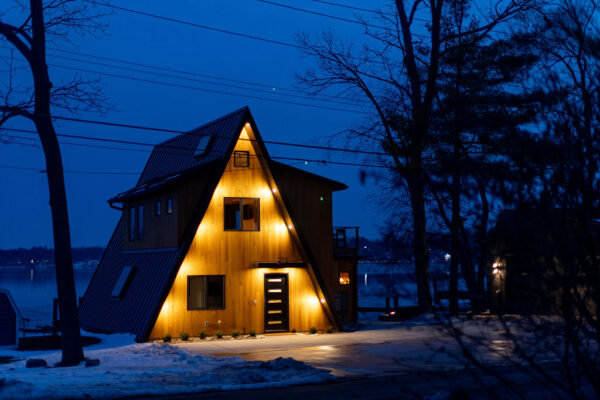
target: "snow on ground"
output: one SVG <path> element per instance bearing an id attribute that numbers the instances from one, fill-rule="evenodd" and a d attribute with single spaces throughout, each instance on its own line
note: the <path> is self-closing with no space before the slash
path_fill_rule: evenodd
<path id="1" fill-rule="evenodd" d="M 323 382 L 335 378 L 326 370 L 318 369 L 290 358 L 280 358 L 266 362 L 260 361 L 247 361 L 237 357 L 227 357 L 223 358 L 193 354 L 185 349 L 166 344 L 144 343 L 92 350 L 88 347 L 85 352 L 86 357 L 100 359 L 100 366 L 85 368 L 84 363 L 74 367 L 51 367 L 60 361 L 60 352 L 39 354 L 35 357 L 48 361 L 49 368 L 25 368 L 26 360 L 0 365 L 0 399 L 18 399 L 111 398 L 136 395 L 166 394 L 281 386 L 305 383 Z M 123 339 L 122 335 L 113 344 Z"/>

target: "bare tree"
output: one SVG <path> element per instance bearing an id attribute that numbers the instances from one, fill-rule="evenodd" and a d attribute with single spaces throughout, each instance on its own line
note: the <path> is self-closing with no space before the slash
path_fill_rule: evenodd
<path id="1" fill-rule="evenodd" d="M 362 97 L 373 106 L 373 116 L 367 125 L 368 129 L 356 129 L 352 133 L 361 140 L 386 152 L 390 157 L 382 161 L 397 175 L 408 195 L 411 210 L 413 238 L 412 243 L 420 309 L 424 311 L 431 309 L 431 296 L 429 282 L 429 260 L 427 238 L 427 212 L 426 205 L 427 183 L 426 158 L 430 156 L 431 140 L 430 130 L 435 103 L 439 88 L 439 74 L 440 60 L 444 53 L 455 44 L 457 38 L 467 36 L 475 40 L 483 40 L 490 37 L 491 33 L 497 26 L 530 9 L 535 0 L 493 1 L 488 10 L 483 12 L 478 25 L 458 32 L 448 25 L 448 20 L 443 18 L 444 13 L 458 6 L 460 2 L 447 0 L 416 0 L 408 1 L 396 0 L 390 8 L 390 12 L 379 11 L 378 17 L 379 25 L 373 25 L 364 20 L 366 45 L 359 51 L 326 32 L 320 39 L 314 39 L 306 35 L 299 35 L 299 41 L 308 55 L 315 57 L 319 63 L 319 71 L 309 71 L 299 77 L 300 82 L 317 93 L 331 88 L 340 89 L 339 96 Z M 426 20 L 426 27 L 418 27 L 417 21 Z"/>
<path id="2" fill-rule="evenodd" d="M 77 79 L 56 87 L 50 79 L 46 59 L 46 43 L 50 40 L 69 41 L 69 34 L 74 31 L 80 33 L 103 28 L 97 19 L 100 15 L 90 16 L 87 3 L 70 0 L 49 0 L 44 3 L 40 0 L 30 0 L 29 5 L 16 1 L 0 13 L 0 37 L 10 44 L 25 61 L 31 74 L 31 85 L 29 90 L 15 90 L 16 84 L 12 78 L 18 69 L 10 61 L 8 74 L 10 78 L 2 87 L 0 94 L 0 126 L 15 117 L 25 118 L 35 125 L 45 156 L 52 219 L 57 289 L 59 305 L 62 352 L 62 365 L 74 365 L 83 360 L 73 269 L 68 211 L 61 154 L 52 118 L 52 107 L 70 111 L 102 109 L 103 105 L 100 91 L 93 82 Z M 11 24 L 7 19 L 12 16 L 21 22 Z"/>

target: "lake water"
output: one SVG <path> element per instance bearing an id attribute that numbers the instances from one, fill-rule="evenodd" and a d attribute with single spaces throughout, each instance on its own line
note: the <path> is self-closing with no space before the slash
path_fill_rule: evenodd
<path id="1" fill-rule="evenodd" d="M 0 289 L 8 289 L 24 317 L 32 320 L 32 325 L 47 325 L 51 322 L 53 298 L 57 296 L 54 266 L 35 266 L 31 267 L 0 267 Z M 385 297 L 399 296 L 399 304 L 408 306 L 417 304 L 416 287 L 412 265 L 373 264 L 361 263 L 358 267 L 358 281 L 359 307 L 385 307 Z M 96 268 L 92 266 L 78 268 L 74 270 L 77 296 L 83 296 Z"/>

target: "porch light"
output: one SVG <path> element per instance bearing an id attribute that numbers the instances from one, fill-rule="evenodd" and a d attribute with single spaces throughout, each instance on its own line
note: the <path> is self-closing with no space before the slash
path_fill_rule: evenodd
<path id="1" fill-rule="evenodd" d="M 290 231 L 293 227 L 292 224 L 288 224 L 287 226 L 289 230 L 290 228 Z"/>
<path id="2" fill-rule="evenodd" d="M 277 189 L 275 188 L 273 188 L 272 191 L 273 193 L 277 193 Z"/>
<path id="3" fill-rule="evenodd" d="M 325 299 L 323 298 L 321 298 L 320 301 L 323 305 L 325 303 Z"/>

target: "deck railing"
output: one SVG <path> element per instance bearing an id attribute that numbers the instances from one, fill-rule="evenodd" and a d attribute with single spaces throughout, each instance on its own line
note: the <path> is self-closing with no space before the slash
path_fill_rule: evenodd
<path id="1" fill-rule="evenodd" d="M 359 246 L 359 227 L 333 227 L 333 247 L 335 256 L 350 256 L 355 257 L 357 254 Z"/>

